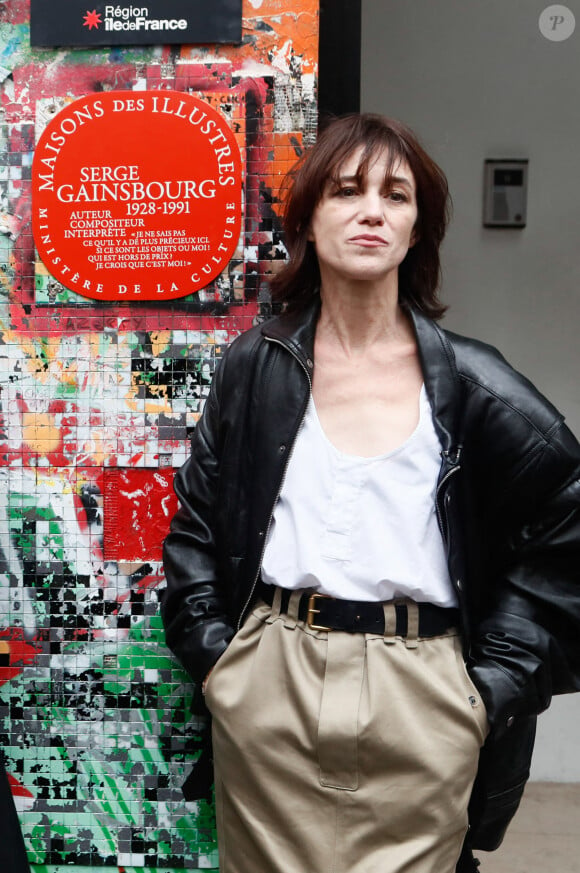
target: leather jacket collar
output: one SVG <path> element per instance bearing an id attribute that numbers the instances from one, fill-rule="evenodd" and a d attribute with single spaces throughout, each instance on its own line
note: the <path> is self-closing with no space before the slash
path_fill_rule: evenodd
<path id="1" fill-rule="evenodd" d="M 458 438 L 461 408 L 460 395 L 461 385 L 457 372 L 453 350 L 444 332 L 431 320 L 415 309 L 408 309 L 415 332 L 425 385 L 432 409 L 434 423 L 442 448 L 443 457 L 452 464 L 457 463 L 461 450 L 461 442 Z M 296 313 L 290 313 L 269 321 L 262 326 L 262 335 L 286 346 L 307 371 L 312 370 L 314 358 L 314 341 L 316 326 L 320 311 L 320 298 L 317 294 L 306 309 Z"/>

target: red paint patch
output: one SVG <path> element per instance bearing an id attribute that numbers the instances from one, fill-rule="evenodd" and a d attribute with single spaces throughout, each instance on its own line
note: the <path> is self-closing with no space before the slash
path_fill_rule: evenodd
<path id="1" fill-rule="evenodd" d="M 169 523 L 178 506 L 173 490 L 173 470 L 133 469 L 115 469 L 109 468 L 104 470 L 104 555 L 106 560 L 127 561 L 160 561 L 162 556 L 162 543 L 169 530 Z"/>
<path id="2" fill-rule="evenodd" d="M 5 628 L 0 630 L 0 664 L 0 685 L 11 680 L 21 672 L 24 667 L 33 664 L 40 650 L 24 640 L 22 630 L 18 628 Z"/>

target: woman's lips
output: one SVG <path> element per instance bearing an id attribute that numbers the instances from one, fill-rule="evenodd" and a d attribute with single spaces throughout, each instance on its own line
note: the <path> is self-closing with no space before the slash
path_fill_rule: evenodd
<path id="1" fill-rule="evenodd" d="M 378 235 L 366 234 L 351 237 L 350 241 L 353 242 L 364 245 L 375 246 L 383 246 L 387 245 L 387 241 Z"/>

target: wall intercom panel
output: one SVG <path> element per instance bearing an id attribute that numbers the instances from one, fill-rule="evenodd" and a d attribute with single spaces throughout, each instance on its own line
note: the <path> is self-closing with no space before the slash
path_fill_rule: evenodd
<path id="1" fill-rule="evenodd" d="M 485 227 L 510 228 L 523 228 L 526 224 L 528 168 L 528 159 L 509 160 L 489 159 L 485 161 L 484 190 L 484 210 L 483 223 Z"/>

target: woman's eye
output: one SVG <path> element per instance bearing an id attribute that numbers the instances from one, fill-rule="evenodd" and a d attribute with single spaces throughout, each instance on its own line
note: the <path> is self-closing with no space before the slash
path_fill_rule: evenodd
<path id="1" fill-rule="evenodd" d="M 357 190 L 353 187 L 342 187 L 337 192 L 340 197 L 347 198 L 351 197 L 356 196 Z"/>
<path id="2" fill-rule="evenodd" d="M 407 197 L 404 193 L 397 191 L 392 191 L 387 195 L 392 201 L 397 202 L 407 202 Z"/>

